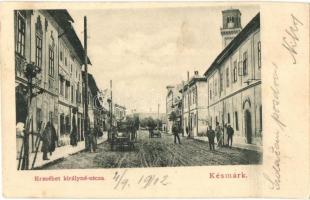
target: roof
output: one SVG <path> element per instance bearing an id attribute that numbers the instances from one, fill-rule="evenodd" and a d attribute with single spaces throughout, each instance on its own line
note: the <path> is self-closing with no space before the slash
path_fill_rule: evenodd
<path id="1" fill-rule="evenodd" d="M 207 81 L 206 77 L 192 77 L 188 83 L 183 86 L 185 87 L 183 88 L 182 88 L 178 91 L 182 93 L 182 90 L 184 89 L 184 91 L 186 91 L 188 87 L 189 87 L 195 84 L 196 82 Z"/>
<path id="2" fill-rule="evenodd" d="M 239 47 L 241 43 L 245 41 L 249 35 L 259 28 L 260 28 L 260 13 L 258 13 L 244 28 L 225 48 L 216 58 L 211 65 L 204 74 L 206 76 L 213 72 L 214 69 L 221 64 Z"/>
<path id="3" fill-rule="evenodd" d="M 46 10 L 64 30 L 67 37 L 71 45 L 72 45 L 76 52 L 80 60 L 84 63 L 85 52 L 81 42 L 78 37 L 71 23 L 75 22 L 74 21 L 70 14 L 69 14 L 67 10 L 63 9 L 56 9 L 54 10 Z M 88 58 L 88 64 L 91 64 L 89 57 Z"/>
<path id="4" fill-rule="evenodd" d="M 98 91 L 99 91 L 99 88 L 98 88 L 95 80 L 92 74 L 88 73 L 88 86 L 93 96 L 96 96 Z M 82 71 L 82 76 L 84 80 L 85 78 L 85 73 L 86 72 Z"/>

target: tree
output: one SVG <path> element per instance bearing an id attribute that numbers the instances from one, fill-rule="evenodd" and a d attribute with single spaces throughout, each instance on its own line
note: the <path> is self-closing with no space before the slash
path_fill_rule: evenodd
<path id="1" fill-rule="evenodd" d="M 173 121 L 173 122 L 177 120 L 177 115 L 175 111 L 172 111 L 169 116 L 169 121 Z"/>

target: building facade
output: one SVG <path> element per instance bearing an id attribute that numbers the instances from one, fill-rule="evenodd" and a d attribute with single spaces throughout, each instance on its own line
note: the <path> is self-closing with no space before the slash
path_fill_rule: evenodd
<path id="1" fill-rule="evenodd" d="M 27 116 L 31 119 L 30 126 L 32 133 L 30 137 L 29 150 L 34 152 L 34 142 L 39 129 L 48 122 L 52 122 L 57 132 L 59 130 L 58 117 L 58 46 L 59 43 L 58 38 L 59 32 L 65 28 L 62 24 L 57 23 L 56 17 L 48 10 L 15 10 L 14 14 L 15 40 L 15 66 L 16 98 L 16 122 L 21 122 L 25 123 Z M 27 91 L 27 78 L 25 75 L 26 68 L 30 63 L 40 71 L 32 81 L 33 87 L 33 96 L 29 105 L 29 91 Z M 71 17 L 64 12 L 64 21 L 69 19 Z M 40 93 L 35 94 L 38 90 Z"/>
<path id="2" fill-rule="evenodd" d="M 30 124 L 29 152 L 34 152 L 36 138 L 40 128 L 44 128 L 47 122 L 51 122 L 55 128 L 58 138 L 58 146 L 70 144 L 69 139 L 69 135 L 75 126 L 78 133 L 78 139 L 83 140 L 83 111 L 82 88 L 83 84 L 81 73 L 83 63 L 84 51 L 83 47 L 72 26 L 73 20 L 69 13 L 65 10 L 18 10 L 14 11 L 15 47 L 15 75 L 16 91 L 16 122 L 26 122 L 26 118 L 31 119 Z M 29 86 L 28 79 L 25 74 L 26 67 L 30 65 L 34 66 L 38 72 L 32 80 L 32 93 L 31 104 L 29 100 Z"/>
<path id="3" fill-rule="evenodd" d="M 198 71 L 195 71 L 194 75 L 183 87 L 181 91 L 179 91 L 183 93 L 183 102 L 182 107 L 183 113 L 182 118 L 183 122 L 182 125 L 185 132 L 188 130 L 188 134 L 192 137 L 203 136 L 206 134 L 207 128 L 208 105 L 207 102 L 208 98 L 207 88 L 207 80 L 204 76 L 199 76 Z"/>
<path id="4" fill-rule="evenodd" d="M 58 100 L 59 108 L 59 137 L 60 145 L 66 145 L 70 143 L 70 134 L 73 129 L 77 131 L 78 139 L 79 141 L 84 140 L 83 128 L 84 122 L 83 109 L 82 86 L 82 68 L 84 61 L 83 55 L 78 53 L 83 48 L 76 35 L 75 32 L 71 30 L 63 30 L 62 34 L 60 34 L 59 41 L 59 57 L 58 61 L 59 77 L 59 96 Z"/>
<path id="5" fill-rule="evenodd" d="M 222 127 L 226 124 L 230 124 L 235 131 L 234 138 L 235 143 L 262 145 L 262 113 L 261 90 L 261 67 L 262 69 L 261 56 L 260 27 L 260 14 L 258 13 L 245 27 L 223 50 L 217 57 L 205 73 L 207 79 L 208 89 L 208 124 L 214 127 L 218 121 Z M 224 133 L 224 142 L 227 137 Z"/>

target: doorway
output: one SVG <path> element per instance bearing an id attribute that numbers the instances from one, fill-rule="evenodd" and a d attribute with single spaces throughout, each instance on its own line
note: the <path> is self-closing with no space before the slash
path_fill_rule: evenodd
<path id="1" fill-rule="evenodd" d="M 246 110 L 245 113 L 245 133 L 248 145 L 249 144 L 253 143 L 252 142 L 252 127 L 251 114 L 249 110 Z"/>

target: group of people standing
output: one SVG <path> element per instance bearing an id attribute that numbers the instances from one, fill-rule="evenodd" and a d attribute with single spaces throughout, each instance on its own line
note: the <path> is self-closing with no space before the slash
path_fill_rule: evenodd
<path id="1" fill-rule="evenodd" d="M 210 150 L 215 150 L 215 137 L 216 139 L 218 148 L 224 146 L 224 135 L 226 132 L 227 138 L 227 143 L 228 147 L 232 147 L 234 131 L 230 124 L 225 124 L 222 128 L 219 124 L 219 122 L 216 122 L 216 125 L 215 130 L 213 130 L 211 125 L 208 127 L 207 134 L 209 145 Z M 172 126 L 172 132 L 174 136 L 174 141 L 175 145 L 177 143 L 181 144 L 179 133 L 181 132 L 179 127 L 175 122 Z M 189 130 L 187 126 L 186 128 L 186 132 L 189 137 Z"/>
<path id="2" fill-rule="evenodd" d="M 220 147 L 224 146 L 224 134 L 226 131 L 227 139 L 227 146 L 231 148 L 232 146 L 234 131 L 230 124 L 225 124 L 223 128 L 219 124 L 219 122 L 216 122 L 216 127 L 214 131 L 212 128 L 212 126 L 209 126 L 207 131 L 207 135 L 209 144 L 210 150 L 215 150 L 215 136 L 217 141 L 217 146 Z"/>

